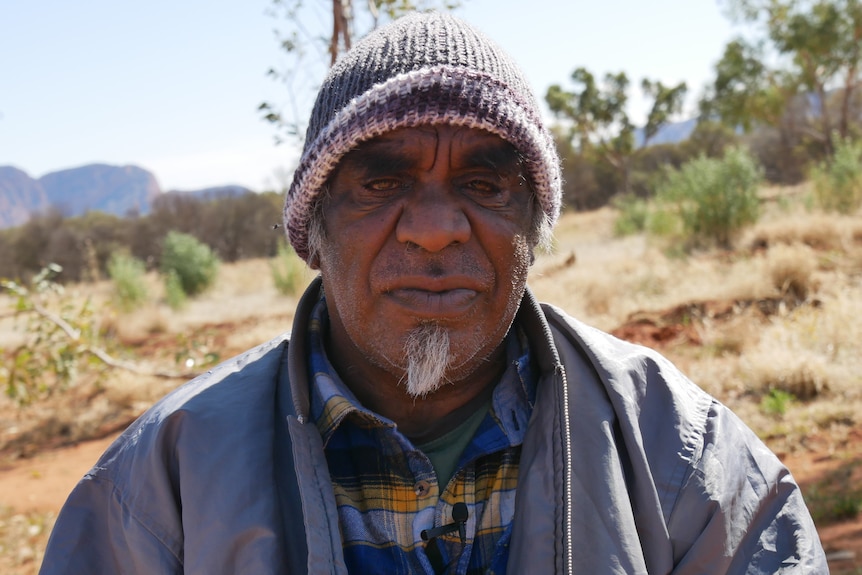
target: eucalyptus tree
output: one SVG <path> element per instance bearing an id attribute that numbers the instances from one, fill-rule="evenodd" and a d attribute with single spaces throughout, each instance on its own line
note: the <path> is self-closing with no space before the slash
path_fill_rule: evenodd
<path id="1" fill-rule="evenodd" d="M 571 75 L 572 89 L 567 90 L 558 84 L 550 86 L 546 94 L 546 102 L 556 118 L 564 124 L 569 142 L 582 154 L 608 164 L 616 170 L 620 184 L 617 192 L 628 193 L 630 189 L 630 166 L 632 156 L 637 153 L 636 128 L 629 115 L 629 91 L 630 81 L 624 72 L 606 74 L 601 82 L 597 81 L 594 75 L 585 68 L 579 67 Z M 645 147 L 663 125 L 681 111 L 687 89 L 685 82 L 672 86 L 666 86 L 662 82 L 643 79 L 641 85 L 644 95 L 652 101 L 643 132 L 644 137 L 641 148 Z"/>
<path id="2" fill-rule="evenodd" d="M 270 68 L 266 74 L 286 87 L 285 99 L 282 103 L 264 102 L 258 107 L 264 119 L 278 127 L 277 141 L 282 141 L 285 137 L 301 143 L 305 130 L 305 118 L 322 79 L 340 54 L 350 49 L 353 42 L 381 24 L 413 11 L 454 10 L 462 4 L 463 0 L 366 0 L 358 2 L 351 0 L 332 0 L 328 2 L 301 0 L 273 0 L 269 12 L 278 23 L 275 33 L 284 57 L 283 62 Z"/>
<path id="3" fill-rule="evenodd" d="M 749 130 L 758 124 L 775 125 L 795 102 L 808 101 L 810 121 L 799 127 L 807 136 L 818 142 L 827 153 L 831 153 L 832 132 L 836 130 L 842 138 L 850 134 L 852 124 L 858 110 L 854 110 L 862 69 L 862 2 L 858 0 L 724 0 L 729 14 L 737 22 L 745 25 L 752 39 L 736 38 L 729 43 L 722 58 L 716 65 L 716 77 L 702 103 L 702 110 L 705 116 L 717 117 L 727 123 Z"/>

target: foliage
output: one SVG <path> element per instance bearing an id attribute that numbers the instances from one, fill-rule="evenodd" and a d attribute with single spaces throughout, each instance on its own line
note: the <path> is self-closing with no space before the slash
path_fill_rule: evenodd
<path id="1" fill-rule="evenodd" d="M 759 213 L 758 187 L 761 180 L 761 172 L 754 159 L 742 148 L 729 149 L 722 159 L 701 157 L 686 163 L 679 170 L 670 170 L 665 181 L 657 191 L 657 198 L 661 211 L 670 212 L 679 217 L 685 234 L 690 242 L 698 243 L 706 241 L 728 249 L 734 236 L 746 225 L 755 222 Z"/>
<path id="2" fill-rule="evenodd" d="M 291 247 L 286 242 L 282 241 L 279 245 L 277 255 L 270 262 L 270 267 L 274 284 L 278 292 L 283 295 L 296 295 L 306 286 L 306 264 L 299 258 Z"/>
<path id="3" fill-rule="evenodd" d="M 201 205 L 202 219 L 207 223 L 190 232 L 211 248 L 222 261 L 231 262 L 248 257 L 270 257 L 276 253 L 279 241 L 285 236 L 277 224 L 282 220 L 283 194 L 271 193 L 254 193 L 233 197 L 227 197 Z"/>
<path id="4" fill-rule="evenodd" d="M 781 84 L 782 76 L 764 64 L 765 55 L 763 46 L 753 44 L 741 38 L 737 38 L 728 43 L 721 58 L 715 66 L 716 77 L 700 104 L 702 118 L 719 120 L 732 127 L 741 127 L 748 132 L 757 124 L 776 124 L 779 120 L 789 94 Z"/>
<path id="5" fill-rule="evenodd" d="M 722 123 L 702 120 L 697 125 L 687 140 L 678 144 L 682 150 L 681 155 L 687 159 L 691 159 L 702 156 L 717 158 L 722 157 L 727 149 L 739 145 L 739 136 L 735 130 Z"/>
<path id="6" fill-rule="evenodd" d="M 583 66 L 572 71 L 571 80 L 575 88 L 571 91 L 567 91 L 557 84 L 550 86 L 546 95 L 546 102 L 556 117 L 569 123 L 571 139 L 577 148 L 582 150 L 597 148 L 603 152 L 615 151 L 621 154 L 628 154 L 634 149 L 634 126 L 629 119 L 627 111 L 629 79 L 623 71 L 617 74 L 607 73 L 601 83 Z"/>
<path id="7" fill-rule="evenodd" d="M 669 122 L 672 116 L 680 112 L 687 90 L 686 83 L 682 82 L 674 86 L 666 86 L 660 81 L 654 81 L 644 78 L 641 83 L 642 91 L 653 103 L 648 114 L 646 123 L 643 129 L 644 132 L 642 146 L 646 147 L 662 126 Z"/>
<path id="8" fill-rule="evenodd" d="M 177 365 L 180 365 L 187 369 L 195 368 L 199 370 L 216 365 L 221 359 L 221 354 L 211 349 L 209 345 L 196 339 L 188 337 L 186 334 L 179 334 L 176 343 L 176 350 L 174 354 L 174 360 Z"/>
<path id="9" fill-rule="evenodd" d="M 768 415 L 781 417 L 785 415 L 789 407 L 796 399 L 794 395 L 785 391 L 778 389 L 771 389 L 767 395 L 762 398 L 760 406 L 762 411 Z"/>
<path id="10" fill-rule="evenodd" d="M 835 146 L 835 154 L 831 161 L 824 162 L 815 167 L 812 171 L 816 202 L 823 210 L 841 213 L 854 213 L 862 204 L 862 141 L 836 138 Z"/>
<path id="11" fill-rule="evenodd" d="M 93 345 L 99 340 L 99 333 L 88 299 L 79 307 L 75 306 L 62 287 L 53 280 L 63 269 L 58 265 L 50 264 L 34 277 L 29 286 L 9 280 L 0 280 L 0 286 L 16 298 L 15 309 L 17 315 L 25 318 L 26 340 L 24 344 L 6 353 L 0 369 L 0 381 L 8 397 L 23 405 L 67 388 L 82 368 L 98 371 L 104 365 L 93 351 Z"/>
<path id="12" fill-rule="evenodd" d="M 164 242 L 160 268 L 166 279 L 167 285 L 174 281 L 170 278 L 175 278 L 183 293 L 189 296 L 199 295 L 213 284 L 217 275 L 219 260 L 209 247 L 190 235 L 172 231 L 167 234 Z"/>
<path id="13" fill-rule="evenodd" d="M 165 291 L 165 297 L 169 307 L 174 310 L 178 310 L 184 307 L 187 303 L 188 297 L 185 291 L 183 290 L 181 281 L 178 274 L 175 270 L 171 270 L 166 274 L 164 279 Z"/>
<path id="14" fill-rule="evenodd" d="M 548 89 L 545 99 L 552 112 L 568 129 L 567 137 L 573 148 L 588 157 L 592 156 L 610 166 L 618 173 L 619 189 L 614 191 L 625 193 L 631 192 L 631 161 L 637 150 L 636 130 L 627 113 L 629 80 L 624 71 L 617 74 L 608 73 L 600 83 L 586 68 L 579 67 L 570 75 L 574 89 L 569 92 L 556 83 Z M 643 132 L 642 149 L 664 124 L 680 111 L 686 91 L 685 82 L 669 88 L 659 81 L 643 79 L 641 85 L 643 92 L 653 102 Z"/>
<path id="15" fill-rule="evenodd" d="M 623 236 L 635 234 L 644 231 L 646 227 L 649 214 L 649 205 L 646 200 L 632 195 L 623 195 L 614 198 L 613 205 L 619 210 L 619 214 L 614 224 L 614 233 L 618 236 Z"/>
<path id="16" fill-rule="evenodd" d="M 854 469 L 859 464 L 855 462 L 850 462 L 830 473 L 824 478 L 804 490 L 804 498 L 815 522 L 819 524 L 826 524 L 856 518 L 862 511 L 862 488 L 853 481 Z"/>
<path id="17" fill-rule="evenodd" d="M 326 72 L 340 54 L 350 49 L 354 40 L 363 36 L 382 23 L 413 11 L 454 10 L 462 4 L 463 0 L 370 0 L 358 3 L 351 0 L 343 0 L 330 3 L 309 3 L 302 0 L 273 0 L 270 12 L 273 17 L 281 21 L 282 27 L 276 34 L 281 48 L 287 59 L 283 65 L 271 67 L 267 73 L 271 78 L 284 84 L 287 89 L 287 105 L 265 102 L 258 105 L 263 119 L 275 125 L 279 133 L 277 140 L 282 141 L 283 137 L 301 142 L 305 133 L 304 110 L 311 107 L 310 97 L 316 91 Z"/>
<path id="18" fill-rule="evenodd" d="M 108 263 L 108 273 L 113 283 L 114 297 L 119 308 L 124 311 L 130 311 L 137 308 L 147 300 L 148 295 L 145 283 L 144 284 L 146 270 L 145 263 L 123 252 L 115 252 Z"/>
<path id="19" fill-rule="evenodd" d="M 50 211 L 33 216 L 26 224 L 17 228 L 0 230 L 0 277 L 13 277 L 27 280 L 39 272 L 47 261 L 63 266 L 63 274 L 55 279 L 62 283 L 94 280 L 98 277 L 109 277 L 108 264 L 113 253 L 123 251 L 146 263 L 149 268 L 158 268 L 165 236 L 170 231 L 177 231 L 192 235 L 209 246 L 222 261 L 234 261 L 245 258 L 270 257 L 276 254 L 278 242 L 284 235 L 277 225 L 281 220 L 283 195 L 272 191 L 212 199 L 181 193 L 162 194 L 153 203 L 150 213 L 123 218 L 98 212 L 89 212 L 79 217 L 65 218 L 59 211 Z"/>
<path id="20" fill-rule="evenodd" d="M 859 0 L 727 0 L 734 20 L 746 22 L 757 38 L 751 40 L 735 39 L 729 43 L 716 67 L 716 79 L 702 102 L 703 117 L 718 118 L 732 126 L 749 129 L 758 124 L 777 126 L 793 107 L 802 102 L 808 113 L 799 116 L 789 130 L 814 141 L 827 155 L 831 153 L 831 131 L 836 128 L 842 138 L 849 135 L 853 118 L 859 116 L 854 104 L 862 67 L 862 4 Z"/>

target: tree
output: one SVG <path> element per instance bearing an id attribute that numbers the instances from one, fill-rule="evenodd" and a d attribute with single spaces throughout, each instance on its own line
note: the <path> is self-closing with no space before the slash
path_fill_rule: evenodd
<path id="1" fill-rule="evenodd" d="M 642 147 L 646 147 L 651 139 L 658 133 L 659 129 L 669 121 L 672 116 L 681 112 L 687 89 L 685 82 L 672 86 L 666 86 L 660 81 L 654 81 L 644 78 L 641 84 L 643 94 L 652 100 L 653 104 L 647 117 L 647 121 L 643 129 L 644 134 Z"/>
<path id="2" fill-rule="evenodd" d="M 859 83 L 862 60 L 862 3 L 858 0 L 726 0 L 732 18 L 749 24 L 760 36 L 757 46 L 738 39 L 730 43 L 716 69 L 716 80 L 702 108 L 705 113 L 711 113 L 726 121 L 748 129 L 759 122 L 775 125 L 775 118 L 800 99 L 810 99 L 814 124 L 799 127 L 820 144 L 827 154 L 831 154 L 832 130 L 836 129 L 842 138 L 848 135 L 853 114 L 852 106 Z M 833 121 L 836 107 L 838 120 Z"/>
<path id="3" fill-rule="evenodd" d="M 282 66 L 269 68 L 267 74 L 272 78 L 283 83 L 287 90 L 287 102 L 283 105 L 270 102 L 262 102 L 258 108 L 265 120 L 275 125 L 281 134 L 301 142 L 305 133 L 304 109 L 309 108 L 313 97 L 329 66 L 335 63 L 338 55 L 350 49 L 354 40 L 362 36 L 382 23 L 412 11 L 453 10 L 461 5 L 462 0 L 367 0 L 358 4 L 352 0 L 334 0 L 325 8 L 323 3 L 308 3 L 301 0 L 273 0 L 270 14 L 283 23 L 283 28 L 275 31 L 287 60 Z M 279 134 L 276 141 L 283 141 Z"/>
<path id="4" fill-rule="evenodd" d="M 619 179 L 619 192 L 626 193 L 630 191 L 630 160 L 636 151 L 635 128 L 627 112 L 629 80 L 624 72 L 606 74 L 602 83 L 598 83 L 593 74 L 583 67 L 578 67 L 570 76 L 575 89 L 568 91 L 556 84 L 551 86 L 546 93 L 546 101 L 551 111 L 568 126 L 570 140 L 576 149 L 583 154 L 595 156 L 615 169 Z M 686 90 L 685 82 L 669 88 L 660 82 L 644 79 L 641 84 L 644 94 L 653 101 L 644 130 L 644 146 L 674 114 L 680 113 Z"/>
<path id="5" fill-rule="evenodd" d="M 789 94 L 783 78 L 764 64 L 763 46 L 752 44 L 741 38 L 737 38 L 726 46 L 722 57 L 716 65 L 716 77 L 700 104 L 701 118 L 705 120 L 718 120 L 732 127 L 740 127 L 748 132 L 756 125 L 761 123 L 777 125 L 779 121 Z"/>

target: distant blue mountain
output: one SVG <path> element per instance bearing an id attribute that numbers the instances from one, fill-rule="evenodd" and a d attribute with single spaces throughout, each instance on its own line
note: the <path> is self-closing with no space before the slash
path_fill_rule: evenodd
<path id="1" fill-rule="evenodd" d="M 697 118 L 690 119 L 678 122 L 674 122 L 663 125 L 651 139 L 648 143 L 649 145 L 668 144 L 678 143 L 688 139 L 696 127 L 698 122 Z M 644 145 L 644 131 L 642 127 L 635 130 L 635 145 L 638 149 Z"/>
<path id="2" fill-rule="evenodd" d="M 94 164 L 53 172 L 43 176 L 39 180 L 46 192 L 50 206 L 58 208 L 65 216 L 78 216 L 88 211 L 95 210 L 122 216 L 132 212 L 147 213 L 153 199 L 162 192 L 154 175 L 145 169 L 135 166 L 114 166 L 103 164 Z"/>
<path id="3" fill-rule="evenodd" d="M 18 225 L 27 221 L 31 213 L 48 208 L 50 204 L 44 188 L 40 182 L 31 178 L 26 172 L 11 166 L 0 166 L 0 227 L 6 227 Z"/>
<path id="4" fill-rule="evenodd" d="M 145 214 L 150 211 L 154 200 L 164 194 L 153 174 L 147 170 L 134 165 L 116 166 L 104 164 L 93 164 L 54 172 L 35 179 L 14 166 L 0 166 L 0 228 L 14 227 L 26 223 L 33 214 L 53 208 L 70 217 L 80 215 L 92 210 L 100 211 L 123 217 L 131 213 Z M 249 189 L 234 184 L 197 190 L 170 193 L 188 194 L 206 201 L 250 193 Z"/>

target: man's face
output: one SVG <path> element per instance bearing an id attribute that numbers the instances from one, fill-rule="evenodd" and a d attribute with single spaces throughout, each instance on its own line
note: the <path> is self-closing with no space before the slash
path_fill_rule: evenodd
<path id="1" fill-rule="evenodd" d="M 511 324 L 523 294 L 533 251 L 528 239 L 535 204 L 513 147 L 497 136 L 480 130 L 447 126 L 430 126 L 393 131 L 367 142 L 343 158 L 330 180 L 329 196 L 324 207 L 324 237 L 319 263 L 325 288 L 331 323 L 330 338 L 353 367 L 365 362 L 391 375 L 397 381 L 404 379 L 406 368 L 405 350 L 411 335 L 431 325 L 448 334 L 450 362 L 444 379 L 455 382 L 469 378 L 498 349 Z"/>

